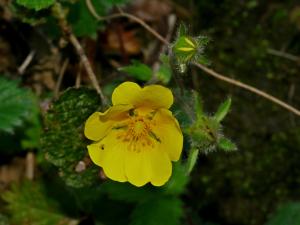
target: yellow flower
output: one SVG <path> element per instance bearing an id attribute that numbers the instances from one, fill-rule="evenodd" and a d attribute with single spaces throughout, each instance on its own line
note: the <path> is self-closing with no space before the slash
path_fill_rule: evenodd
<path id="1" fill-rule="evenodd" d="M 96 142 L 88 146 L 88 152 L 93 162 L 97 165 L 102 167 L 107 177 L 116 181 L 123 182 L 127 181 L 136 186 L 142 186 L 149 182 L 156 186 L 160 186 L 166 183 L 170 177 L 172 172 L 172 165 L 171 161 L 176 161 L 180 158 L 183 142 L 183 136 L 177 120 L 173 117 L 172 113 L 168 110 L 173 103 L 173 96 L 171 90 L 159 85 L 152 85 L 141 88 L 138 84 L 131 82 L 124 82 L 115 89 L 112 95 L 112 100 L 113 106 L 103 113 L 96 112 L 90 116 L 86 122 L 84 132 L 86 137 Z"/>

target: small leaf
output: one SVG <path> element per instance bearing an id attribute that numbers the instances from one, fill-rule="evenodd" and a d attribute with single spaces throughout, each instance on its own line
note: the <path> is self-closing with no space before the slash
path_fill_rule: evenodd
<path id="1" fill-rule="evenodd" d="M 199 150 L 200 149 L 195 148 L 191 148 L 189 152 L 188 158 L 186 164 L 186 173 L 189 174 L 191 173 L 193 169 L 196 164 L 198 158 Z"/>
<path id="2" fill-rule="evenodd" d="M 227 114 L 229 111 L 231 104 L 231 98 L 228 98 L 224 103 L 220 105 L 217 111 L 214 116 L 214 118 L 215 118 L 217 122 L 221 122 Z"/>
<path id="3" fill-rule="evenodd" d="M 225 151 L 235 151 L 237 150 L 237 146 L 230 140 L 226 138 L 222 137 L 219 141 L 218 143 L 218 147 Z"/>
<path id="4" fill-rule="evenodd" d="M 169 57 L 163 54 L 160 57 L 160 61 L 163 63 L 160 66 L 159 70 L 157 71 L 156 76 L 162 83 L 166 85 L 167 84 L 170 82 L 172 75 L 172 70 L 170 66 L 169 59 Z"/>
<path id="5" fill-rule="evenodd" d="M 119 70 L 126 73 L 132 77 L 138 80 L 144 81 L 148 81 L 152 76 L 152 71 L 150 67 L 136 60 L 133 60 L 131 65 L 119 68 Z"/>
<path id="6" fill-rule="evenodd" d="M 182 36 L 187 35 L 187 28 L 185 24 L 181 23 L 179 25 L 178 32 L 178 36 Z"/>
<path id="7" fill-rule="evenodd" d="M 55 3 L 55 0 L 17 0 L 16 2 L 21 5 L 27 8 L 37 10 L 37 11 L 42 9 L 50 7 L 51 5 Z"/>

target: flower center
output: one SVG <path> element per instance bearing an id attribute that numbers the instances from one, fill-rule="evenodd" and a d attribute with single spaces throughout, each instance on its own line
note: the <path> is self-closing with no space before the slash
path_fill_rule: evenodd
<path id="1" fill-rule="evenodd" d="M 124 142 L 128 144 L 128 150 L 139 152 L 143 149 L 147 147 L 155 148 L 154 147 L 156 143 L 156 142 L 160 142 L 160 139 L 155 135 L 153 131 L 153 127 L 155 126 L 155 121 L 151 120 L 153 119 L 153 115 L 154 114 L 150 113 L 145 115 L 141 115 L 135 114 L 130 116 L 128 120 L 121 125 L 114 127 L 118 129 L 118 133 L 117 138 Z"/>
<path id="2" fill-rule="evenodd" d="M 133 129 L 136 135 L 138 135 L 142 134 L 146 127 L 145 126 L 144 121 L 138 120 L 140 121 L 136 121 L 133 125 L 134 126 Z"/>

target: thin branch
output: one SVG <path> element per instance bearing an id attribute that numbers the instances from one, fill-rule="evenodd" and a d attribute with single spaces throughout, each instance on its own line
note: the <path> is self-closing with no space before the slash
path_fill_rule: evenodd
<path id="1" fill-rule="evenodd" d="M 139 24 L 143 27 L 150 33 L 156 37 L 156 38 L 162 42 L 167 45 L 171 44 L 170 43 L 156 31 L 153 29 L 146 23 L 141 19 L 131 14 L 123 12 L 124 11 L 120 10 L 120 13 L 113 14 L 109 16 L 105 17 L 103 17 L 99 16 L 94 7 L 91 1 L 92 0 L 86 0 L 86 4 L 89 10 L 94 17 L 98 20 L 110 20 L 112 19 L 125 17 L 134 21 Z"/>
<path id="2" fill-rule="evenodd" d="M 57 98 L 59 94 L 59 90 L 64 76 L 66 70 L 69 63 L 69 59 L 67 59 L 69 58 L 65 59 L 59 73 L 59 76 L 57 81 L 56 84 L 54 91 L 54 97 Z"/>
<path id="3" fill-rule="evenodd" d="M 75 35 L 72 32 L 71 28 L 68 23 L 66 19 L 66 13 L 63 9 L 61 5 L 59 3 L 55 3 L 52 9 L 53 9 L 53 15 L 58 19 L 60 27 L 63 32 L 68 38 L 71 44 L 72 44 L 76 51 L 90 79 L 93 86 L 96 90 L 97 92 L 100 96 L 103 105 L 107 105 L 108 101 L 103 93 L 96 76 L 88 59 L 79 41 Z"/>
<path id="4" fill-rule="evenodd" d="M 195 66 L 201 69 L 210 75 L 218 79 L 234 85 L 247 90 L 260 96 L 265 98 L 274 103 L 290 111 L 299 116 L 300 116 L 300 111 L 292 106 L 267 93 L 260 90 L 252 86 L 246 84 L 234 79 L 230 78 L 229 78 L 218 73 L 213 70 L 206 67 L 201 64 L 197 63 L 194 63 Z"/>
<path id="5" fill-rule="evenodd" d="M 105 105 L 107 104 L 107 100 L 102 91 L 96 76 L 88 59 L 83 49 L 78 40 L 72 32 L 69 36 L 69 39 L 70 41 L 73 45 L 76 50 L 86 71 L 94 87 L 100 96 L 103 104 Z"/>
<path id="6" fill-rule="evenodd" d="M 267 52 L 269 54 L 280 57 L 291 60 L 291 61 L 300 62 L 300 57 L 293 55 L 292 54 L 281 51 L 280 51 L 273 49 L 268 49 Z"/>
<path id="7" fill-rule="evenodd" d="M 35 169 L 35 156 L 33 152 L 28 152 L 26 156 L 26 163 L 25 172 L 25 176 L 28 180 L 32 180 L 34 179 Z"/>
<path id="8" fill-rule="evenodd" d="M 80 62 L 79 64 L 77 73 L 76 78 L 75 87 L 78 88 L 80 87 L 81 83 L 81 74 L 82 70 L 81 72 L 82 68 L 82 63 Z"/>
<path id="9" fill-rule="evenodd" d="M 218 73 L 211 69 L 203 65 L 198 63 L 194 63 L 194 65 L 208 74 L 218 79 L 226 82 L 249 91 L 258 95 L 276 104 L 297 115 L 298 116 L 300 116 L 300 111 L 292 106 L 273 96 L 269 94 L 254 87 L 223 75 Z M 159 40 L 166 45 L 170 45 L 170 42 L 160 35 L 160 34 L 139 18 L 133 15 L 128 13 L 122 12 L 115 14 L 113 14 L 107 17 L 102 17 L 98 15 L 91 1 L 92 0 L 86 0 L 86 3 L 89 10 L 94 17 L 99 20 L 108 20 L 116 18 L 125 17 L 130 19 L 136 22 L 146 29 L 150 33 Z"/>
<path id="10" fill-rule="evenodd" d="M 26 69 L 29 65 L 33 59 L 34 55 L 35 55 L 35 51 L 33 49 L 27 56 L 23 62 L 19 67 L 18 70 L 19 74 L 23 75 Z"/>

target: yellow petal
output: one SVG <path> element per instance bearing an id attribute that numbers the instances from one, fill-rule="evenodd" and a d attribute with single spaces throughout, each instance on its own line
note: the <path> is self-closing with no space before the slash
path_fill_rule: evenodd
<path id="1" fill-rule="evenodd" d="M 135 151 L 130 150 L 126 150 L 125 161 L 125 170 L 126 176 L 129 182 L 134 185 L 138 187 L 142 186 L 149 182 L 150 180 L 151 173 L 150 169 L 149 158 L 147 158 L 146 149 L 141 149 L 140 153 Z"/>
<path id="2" fill-rule="evenodd" d="M 180 51 L 188 52 L 192 51 L 196 51 L 195 50 L 194 48 L 186 47 L 181 47 L 177 49 Z"/>
<path id="3" fill-rule="evenodd" d="M 100 116 L 106 113 L 95 112 L 88 118 L 85 124 L 84 133 L 85 135 L 88 139 L 96 141 L 99 140 L 104 137 L 107 132 L 112 125 L 112 122 L 114 121 L 104 121 L 106 122 L 100 121 Z"/>
<path id="4" fill-rule="evenodd" d="M 131 82 L 124 82 L 117 87 L 114 91 L 112 95 L 112 99 L 113 105 L 124 104 L 130 104 L 135 107 L 143 107 L 155 109 L 160 108 L 164 108 L 168 109 L 173 103 L 173 96 L 171 91 L 167 88 L 160 85 L 151 85 L 141 88 L 138 84 Z"/>
<path id="5" fill-rule="evenodd" d="M 135 105 L 133 104 L 140 94 L 140 93 L 142 89 L 139 85 L 133 82 L 124 82 L 115 88 L 112 94 L 112 101 L 113 105 L 126 104 L 130 104 Z"/>
<path id="6" fill-rule="evenodd" d="M 101 115 L 100 116 L 100 120 L 104 122 L 104 121 L 108 120 L 112 120 L 117 121 L 123 120 L 127 118 L 129 116 L 128 111 L 133 108 L 133 106 L 128 104 L 121 104 L 119 105 L 115 105 L 109 108 L 106 112 Z"/>
<path id="7" fill-rule="evenodd" d="M 180 157 L 182 151 L 183 145 L 183 136 L 178 122 L 176 119 L 169 110 L 163 109 L 159 109 L 156 113 L 153 119 L 156 124 L 153 129 L 154 134 L 160 139 L 160 142 L 158 143 L 157 144 L 161 150 L 166 151 L 172 161 L 177 161 Z"/>
<path id="8" fill-rule="evenodd" d="M 140 187 L 144 185 L 150 181 L 154 186 L 161 186 L 165 184 L 169 179 L 171 175 L 172 171 L 172 165 L 170 160 L 166 152 L 158 148 L 157 144 L 154 148 L 148 147 L 143 148 L 140 152 L 129 150 L 126 151 L 125 156 L 125 170 L 126 176 L 129 182 L 135 186 Z"/>
<path id="9" fill-rule="evenodd" d="M 127 111 L 131 109 L 133 107 L 129 105 L 117 105 L 111 107 L 103 113 L 100 112 L 96 112 L 91 115 L 87 120 L 85 124 L 84 133 L 87 138 L 91 140 L 97 141 L 104 137 L 109 131 L 115 122 L 124 119 L 128 116 Z"/>
<path id="10" fill-rule="evenodd" d="M 152 185 L 157 186 L 161 186 L 165 184 L 169 179 L 171 177 L 172 171 L 172 165 L 170 159 L 165 151 L 162 150 L 157 148 L 153 148 L 152 151 L 146 151 L 150 165 L 151 174 L 151 178 L 150 180 Z"/>
<path id="11" fill-rule="evenodd" d="M 127 181 L 125 174 L 125 164 L 124 166 L 125 152 L 124 143 L 123 143 L 117 139 L 114 132 L 110 132 L 107 136 L 100 141 L 94 144 L 88 145 L 88 149 L 90 157 L 95 164 L 102 167 L 107 177 L 111 179 L 116 181 L 123 182 Z"/>

